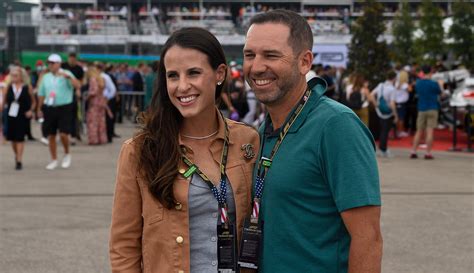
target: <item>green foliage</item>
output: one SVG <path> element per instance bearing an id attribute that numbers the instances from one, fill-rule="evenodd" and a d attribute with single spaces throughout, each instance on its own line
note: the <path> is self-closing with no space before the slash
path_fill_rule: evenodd
<path id="1" fill-rule="evenodd" d="M 384 80 L 386 71 L 390 68 L 389 63 L 389 53 L 387 45 L 383 38 L 385 27 L 383 17 L 383 6 L 375 0 L 366 0 L 364 10 L 364 15 L 358 18 L 352 28 L 353 35 L 349 49 L 349 71 L 361 73 L 369 82 L 371 88 Z"/>
<path id="2" fill-rule="evenodd" d="M 458 59 L 463 64 L 472 71 L 474 71 L 474 30 L 473 32 L 474 24 L 474 8 L 473 4 L 463 0 L 459 0 L 454 2 L 452 7 L 453 11 L 453 24 L 450 29 L 448 37 L 453 39 L 453 43 L 450 45 L 455 55 Z"/>
<path id="3" fill-rule="evenodd" d="M 436 61 L 440 59 L 445 52 L 444 37 L 444 30 L 442 24 L 443 21 L 442 12 L 440 8 L 433 4 L 431 0 L 423 0 L 421 7 L 421 16 L 419 24 L 419 28 L 422 32 L 422 36 L 416 40 L 415 44 L 418 56 L 421 56 L 420 62 L 426 63 L 431 65 L 435 65 Z"/>
<path id="4" fill-rule="evenodd" d="M 415 51 L 413 50 L 414 40 L 413 41 L 414 23 L 412 17 L 410 13 L 409 5 L 406 0 L 402 1 L 402 7 L 401 11 L 395 18 L 393 26 L 393 56 L 395 61 L 401 64 L 408 64 L 412 62 L 415 56 Z"/>

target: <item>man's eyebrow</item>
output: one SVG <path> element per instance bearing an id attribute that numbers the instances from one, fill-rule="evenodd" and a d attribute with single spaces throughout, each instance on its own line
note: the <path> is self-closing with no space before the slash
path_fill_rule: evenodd
<path id="1" fill-rule="evenodd" d="M 266 54 L 281 54 L 281 51 L 275 50 L 264 50 L 263 52 Z"/>

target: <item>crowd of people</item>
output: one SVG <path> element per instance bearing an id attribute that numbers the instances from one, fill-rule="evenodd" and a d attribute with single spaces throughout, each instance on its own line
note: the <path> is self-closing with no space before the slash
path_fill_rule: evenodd
<path id="1" fill-rule="evenodd" d="M 34 69 L 28 66 L 23 67 L 18 61 L 9 66 L 0 76 L 0 107 L 2 114 L 2 136 L 3 142 L 10 141 L 15 155 L 15 168 L 20 171 L 23 167 L 22 160 L 25 139 L 32 141 L 38 140 L 32 135 L 31 122 L 36 121 L 41 124 L 41 135 L 37 139 L 49 147 L 51 160 L 45 169 L 52 170 L 58 167 L 69 168 L 72 161 L 70 146 L 79 141 L 83 141 L 90 145 L 100 145 L 112 142 L 114 137 L 120 137 L 115 132 L 115 124 L 119 119 L 126 118 L 134 120 L 150 101 L 155 76 L 156 64 L 147 64 L 141 63 L 136 67 L 130 67 L 126 64 L 113 65 L 96 62 L 92 63 L 78 60 L 76 54 L 70 53 L 66 62 L 57 54 L 51 54 L 47 60 L 47 65 L 41 60 L 37 61 Z M 56 142 L 57 133 L 64 150 L 64 155 L 60 164 L 58 161 Z M 125 106 L 122 112 L 120 99 Z M 119 97 L 119 91 L 124 94 Z"/>
<path id="2" fill-rule="evenodd" d="M 31 132 L 31 119 L 42 123 L 42 134 L 40 141 L 49 146 L 52 160 L 46 169 L 55 169 L 58 165 L 56 147 L 56 132 L 59 132 L 65 155 L 61 165 L 64 169 L 71 165 L 70 145 L 82 140 L 85 123 L 88 145 L 98 145 L 112 142 L 113 138 L 118 136 L 114 129 L 116 121 L 123 118 L 135 121 L 141 111 L 145 110 L 151 101 L 158 63 L 149 64 L 140 63 L 134 68 L 125 63 L 116 64 L 92 63 L 78 60 L 76 54 L 72 53 L 65 62 L 55 53 L 48 58 L 47 66 L 39 59 L 34 69 L 23 67 L 18 63 L 9 67 L 0 79 L 1 97 L 3 113 L 2 126 L 3 138 L 12 142 L 13 150 L 15 154 L 15 169 L 22 169 L 23 139 L 35 140 Z M 327 84 L 326 96 L 350 107 L 367 127 L 374 122 L 369 119 L 378 119 L 378 126 L 373 126 L 379 141 L 379 156 L 386 157 L 392 156 L 387 146 L 389 138 L 404 138 L 414 134 L 414 140 L 411 158 L 417 158 L 417 151 L 423 132 L 425 133 L 426 159 L 433 159 L 431 152 L 433 140 L 433 130 L 437 125 L 439 107 L 438 96 L 442 94 L 443 85 L 429 80 L 435 69 L 428 66 L 409 65 L 396 67 L 387 73 L 386 80 L 370 90 L 368 81 L 357 71 L 349 74 L 345 69 L 315 64 L 306 76 L 307 80 L 317 76 L 325 80 Z M 244 78 L 242 65 L 230 60 L 228 70 L 225 91 L 221 93 L 218 107 L 225 116 L 257 128 L 264 120 L 266 112 L 265 105 L 257 101 L 253 90 Z M 122 113 L 120 103 L 124 105 Z"/>

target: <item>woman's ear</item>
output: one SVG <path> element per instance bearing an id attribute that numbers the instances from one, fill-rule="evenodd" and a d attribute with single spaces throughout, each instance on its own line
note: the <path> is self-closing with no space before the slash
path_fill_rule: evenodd
<path id="1" fill-rule="evenodd" d="M 221 64 L 217 67 L 216 71 L 217 75 L 217 82 L 221 82 L 221 83 L 226 79 L 226 75 L 227 67 L 225 64 Z"/>

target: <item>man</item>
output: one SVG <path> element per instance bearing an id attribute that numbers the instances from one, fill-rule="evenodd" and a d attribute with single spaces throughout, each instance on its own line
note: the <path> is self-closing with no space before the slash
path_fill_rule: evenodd
<path id="1" fill-rule="evenodd" d="M 421 134 L 425 133 L 427 148 L 424 158 L 428 160 L 434 159 L 431 153 L 433 142 L 433 138 L 434 129 L 437 125 L 439 108 L 438 97 L 441 93 L 441 89 L 439 84 L 431 79 L 433 72 L 430 66 L 423 66 L 422 71 L 425 77 L 416 81 L 415 89 L 418 97 L 418 115 L 416 123 L 417 130 L 416 131 L 413 143 L 413 149 L 410 158 L 414 159 L 418 158 L 417 154 L 417 150 L 420 140 Z"/>
<path id="2" fill-rule="evenodd" d="M 388 149 L 388 139 L 390 131 L 394 125 L 398 122 L 398 114 L 396 108 L 396 93 L 397 91 L 395 86 L 396 76 L 395 71 L 388 71 L 385 82 L 378 84 L 376 88 L 372 91 L 368 99 L 375 105 L 375 109 L 380 122 L 379 139 L 379 150 L 378 154 L 382 157 L 392 157 L 392 155 Z"/>
<path id="3" fill-rule="evenodd" d="M 112 143 L 113 138 L 114 134 L 114 124 L 116 108 L 116 99 L 115 101 L 116 93 L 116 88 L 114 83 L 111 77 L 105 72 L 105 68 L 103 63 L 97 63 L 96 66 L 99 71 L 100 71 L 102 79 L 104 80 L 105 85 L 103 94 L 105 98 L 106 98 L 108 102 L 108 106 L 111 111 L 113 116 L 106 115 L 106 123 L 107 135 L 108 143 Z"/>
<path id="4" fill-rule="evenodd" d="M 80 125 L 78 119 L 78 114 L 77 116 L 79 106 L 78 105 L 78 101 L 81 95 L 80 88 L 77 88 L 73 94 L 73 103 L 72 107 L 73 115 L 71 131 L 71 135 L 74 139 L 80 140 L 80 134 L 79 127 Z M 79 65 L 77 61 L 77 57 L 75 53 L 69 53 L 67 62 L 62 64 L 61 67 L 66 70 L 70 71 L 81 84 L 84 76 L 84 72 L 83 68 Z M 75 145 L 75 141 L 70 144 Z"/>
<path id="5" fill-rule="evenodd" d="M 307 84 L 305 77 L 313 61 L 313 35 L 307 22 L 296 13 L 285 10 L 275 10 L 257 15 L 251 20 L 244 48 L 244 75 L 259 101 L 265 104 L 269 114 L 260 130 L 261 138 L 260 164 L 256 167 L 257 175 L 254 191 L 254 211 L 263 227 L 259 268 L 259 272 L 267 273 L 310 272 L 357 272 L 372 273 L 381 271 L 382 241 L 379 222 L 380 216 L 380 194 L 378 174 L 374 151 L 374 143 L 370 133 L 350 109 L 324 96 L 325 82 L 317 77 Z M 272 157 L 272 150 L 281 144 Z M 279 136 L 287 133 L 281 142 Z M 258 195 L 263 186 L 263 195 Z M 250 223 L 255 219 L 253 212 Z"/>
<path id="6" fill-rule="evenodd" d="M 39 105 L 40 110 L 38 114 L 41 119 L 44 115 L 44 121 L 45 131 L 48 136 L 49 148 L 52 160 L 46 167 L 47 170 L 54 170 L 58 165 L 57 157 L 56 136 L 58 130 L 60 133 L 60 139 L 64 149 L 65 155 L 62 160 L 61 168 L 69 168 L 71 164 L 71 157 L 69 149 L 69 135 L 72 129 L 73 109 L 73 94 L 75 90 L 80 88 L 80 83 L 71 72 L 61 69 L 61 57 L 56 54 L 51 54 L 48 58 L 48 64 L 49 72 L 43 75 L 38 87 Z"/>

